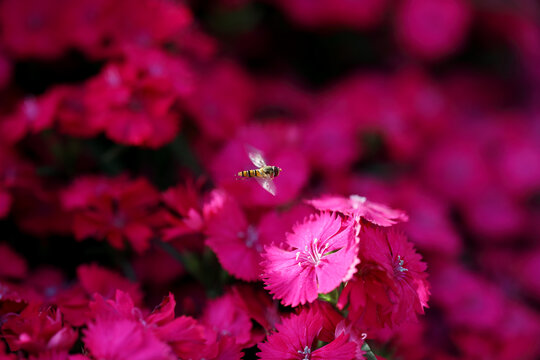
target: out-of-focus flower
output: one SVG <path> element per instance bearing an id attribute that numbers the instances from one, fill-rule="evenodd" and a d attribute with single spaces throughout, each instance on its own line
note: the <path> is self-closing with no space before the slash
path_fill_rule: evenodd
<path id="1" fill-rule="evenodd" d="M 50 308 L 45 310 L 41 310 L 42 304 L 36 303 L 31 303 L 19 314 L 10 314 L 5 317 L 1 330 L 3 336 L 6 340 L 11 350 L 14 351 L 21 349 L 33 354 L 37 354 L 46 350 L 69 350 L 75 342 L 78 336 L 74 329 L 67 325 L 63 324 L 61 311 Z"/>
<path id="2" fill-rule="evenodd" d="M 446 313 L 448 321 L 455 326 L 465 326 L 471 329 L 480 330 L 484 330 L 494 328 L 501 319 L 504 313 L 504 300 L 502 295 L 497 289 L 495 285 L 489 282 L 457 265 L 441 265 L 441 268 L 432 272 L 431 282 L 432 286 L 433 302 L 444 309 Z"/>
<path id="3" fill-rule="evenodd" d="M 263 265 L 264 272 L 262 276 L 268 290 L 285 305 L 295 306 L 309 302 L 313 302 L 319 294 L 329 293 L 341 284 L 351 278 L 359 261 L 357 257 L 358 243 L 354 228 L 351 224 L 343 222 L 339 217 L 325 212 L 305 219 L 303 223 L 297 223 L 293 228 L 292 233 L 287 233 L 285 242 L 282 246 L 274 245 L 265 248 Z"/>
<path id="4" fill-rule="evenodd" d="M 26 259 L 12 249 L 8 244 L 4 243 L 0 243 L 0 277 L 3 278 L 7 277 L 12 278 L 20 279 L 26 277 L 28 270 Z"/>
<path id="5" fill-rule="evenodd" d="M 97 293 L 106 298 L 113 298 L 117 290 L 121 290 L 129 294 L 136 304 L 140 303 L 142 299 L 142 295 L 138 284 L 131 282 L 117 273 L 99 266 L 95 264 L 89 265 L 80 265 L 77 269 L 77 273 L 80 284 L 89 296 Z"/>
<path id="6" fill-rule="evenodd" d="M 90 111 L 85 101 L 87 90 L 85 85 L 79 86 L 60 86 L 54 89 L 58 97 L 58 104 L 55 115 L 60 132 L 75 137 L 92 137 L 97 135 L 104 129 L 104 125 L 99 117 L 89 117 Z"/>
<path id="7" fill-rule="evenodd" d="M 374 224 L 381 226 L 391 226 L 399 222 L 408 220 L 408 216 L 403 211 L 392 209 L 388 206 L 367 200 L 366 198 L 358 195 L 352 195 L 348 197 L 328 196 L 316 199 L 306 201 L 320 211 L 331 211 L 338 212 L 351 217 L 356 221 L 359 222 L 361 218 Z"/>
<path id="8" fill-rule="evenodd" d="M 445 202 L 423 190 L 419 186 L 400 184 L 399 194 L 396 194 L 402 207 L 407 210 L 409 217 L 409 221 L 402 226 L 410 239 L 420 250 L 430 252 L 437 252 L 438 255 L 451 257 L 456 256 L 462 251 L 463 245 L 458 233 L 450 218 L 450 210 Z"/>
<path id="9" fill-rule="evenodd" d="M 163 238 L 166 242 L 184 235 L 203 231 L 204 224 L 201 195 L 199 194 L 200 188 L 200 184 L 196 184 L 192 181 L 188 181 L 185 185 L 179 185 L 169 188 L 162 195 L 162 199 L 169 210 L 166 216 L 166 227 L 162 230 Z"/>
<path id="10" fill-rule="evenodd" d="M 100 240 L 106 238 L 112 246 L 120 249 L 124 248 L 124 238 L 138 252 L 142 253 L 150 247 L 150 240 L 154 233 L 154 228 L 163 222 L 163 213 L 158 211 L 159 199 L 159 194 L 146 179 L 138 179 L 131 181 L 124 177 L 110 179 L 90 177 L 77 180 L 65 190 L 62 197 L 65 208 L 74 212 L 74 218 L 73 229 L 78 240 L 94 237 Z"/>
<path id="11" fill-rule="evenodd" d="M 95 321 L 88 324 L 88 328 L 84 332 L 84 342 L 89 351 L 94 357 L 107 360 L 119 359 L 132 360 L 145 360 L 149 359 L 158 360 L 171 360 L 175 358 L 169 346 L 161 341 L 150 331 L 144 327 L 142 323 L 132 319 L 121 318 L 119 319 L 103 317 L 99 317 Z"/>
<path id="12" fill-rule="evenodd" d="M 246 123 L 252 115 L 254 86 L 248 77 L 239 66 L 230 61 L 218 62 L 199 74 L 194 83 L 194 91 L 184 99 L 187 109 L 203 132 L 212 139 L 224 139 L 233 137 L 240 126 Z"/>
<path id="13" fill-rule="evenodd" d="M 11 63 L 5 55 L 0 51 L 0 89 L 2 89 L 7 86 L 12 76 L 12 65 Z"/>
<path id="14" fill-rule="evenodd" d="M 15 112 L 9 116 L 0 121 L 0 139 L 8 143 L 16 143 L 29 133 L 37 133 L 51 127 L 53 123 L 59 100 L 56 92 L 52 91 L 38 97 L 27 97 L 20 102 Z"/>
<path id="15" fill-rule="evenodd" d="M 332 114 L 320 116 L 312 120 L 304 130 L 305 136 L 306 137 L 302 143 L 309 160 L 314 166 L 314 168 L 323 172 L 346 171 L 356 159 L 359 153 L 358 145 L 355 130 L 351 122 L 344 121 Z"/>
<path id="16" fill-rule="evenodd" d="M 429 60 L 438 59 L 455 52 L 463 42 L 468 30 L 471 18 L 471 8 L 468 2 L 461 0 L 405 0 L 399 5 L 397 17 L 397 34 L 404 47 L 413 54 Z"/>
<path id="17" fill-rule="evenodd" d="M 61 18 L 63 14 L 62 9 L 67 2 L 63 0 L 48 0 L 44 1 L 36 0 L 10 0 L 3 1 L 0 7 L 0 21 L 2 24 L 2 42 L 9 51 L 20 57 L 30 57 L 34 56 L 46 58 L 51 58 L 59 56 L 62 52 L 66 44 L 65 40 L 65 36 L 62 28 L 63 22 Z"/>
<path id="18" fill-rule="evenodd" d="M 515 237 L 520 235 L 524 231 L 523 227 L 525 223 L 526 215 L 523 208 L 502 189 L 492 186 L 488 186 L 481 189 L 473 196 L 467 199 L 463 207 L 465 219 L 471 228 L 482 240 L 512 241 Z"/>
<path id="19" fill-rule="evenodd" d="M 179 129 L 179 115 L 174 112 L 173 108 L 176 98 L 171 91 L 171 83 L 167 81 L 156 81 L 131 63 L 125 63 L 121 65 L 109 64 L 99 75 L 88 82 L 85 100 L 86 105 L 90 111 L 88 115 L 90 121 L 96 124 L 103 124 L 106 135 L 113 140 L 121 144 L 157 148 L 171 141 L 176 135 Z"/>
<path id="20" fill-rule="evenodd" d="M 488 165 L 482 155 L 481 149 L 478 143 L 472 140 L 461 138 L 456 139 L 448 137 L 445 141 L 441 141 L 430 150 L 423 164 L 425 183 L 438 194 L 457 203 L 464 202 L 480 192 L 482 188 L 486 187 L 490 181 Z"/>
<path id="21" fill-rule="evenodd" d="M 283 0 L 276 1 L 291 18 L 302 25 L 311 27 L 338 26 L 346 26 L 356 28 L 362 28 L 371 27 L 379 23 L 383 18 L 389 2 L 386 0 L 369 0 L 365 1 L 360 4 L 346 0 L 317 0 L 313 1 L 305 0 L 293 0 L 291 1 Z"/>

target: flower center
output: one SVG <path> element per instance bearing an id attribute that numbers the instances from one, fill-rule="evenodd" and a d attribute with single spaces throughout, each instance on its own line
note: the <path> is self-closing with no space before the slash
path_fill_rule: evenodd
<path id="1" fill-rule="evenodd" d="M 248 226 L 245 232 L 239 232 L 238 235 L 239 238 L 243 238 L 245 243 L 248 248 L 255 248 L 256 251 L 261 252 L 262 248 L 258 242 L 259 238 L 259 235 L 256 228 L 252 225 L 248 225 Z"/>
<path id="2" fill-rule="evenodd" d="M 353 209 L 358 209 L 358 207 L 366 202 L 367 198 L 362 196 L 356 195 L 351 195 L 349 198 L 352 204 Z"/>
<path id="3" fill-rule="evenodd" d="M 401 257 L 399 254 L 396 261 L 395 259 L 393 264 L 394 270 L 394 275 L 395 273 L 396 277 L 400 277 L 403 276 L 403 273 L 408 271 L 409 270 L 402 265 L 404 265 L 404 261 Z"/>
<path id="4" fill-rule="evenodd" d="M 298 251 L 296 254 L 296 260 L 298 261 L 298 265 L 301 266 L 306 263 L 309 265 L 316 267 L 320 264 L 321 260 L 325 253 L 325 252 L 329 246 L 328 242 L 324 247 L 320 247 L 318 243 L 318 239 L 314 237 L 314 240 L 310 244 L 305 246 L 304 251 Z"/>
<path id="5" fill-rule="evenodd" d="M 311 349 L 306 345 L 304 349 L 302 350 L 298 350 L 298 352 L 300 355 L 304 355 L 304 357 L 300 360 L 309 360 L 311 355 Z"/>

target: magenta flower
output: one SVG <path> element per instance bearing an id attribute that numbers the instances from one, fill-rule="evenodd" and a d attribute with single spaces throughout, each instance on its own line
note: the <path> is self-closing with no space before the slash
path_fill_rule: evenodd
<path id="1" fill-rule="evenodd" d="M 233 275 L 241 279 L 248 281 L 254 281 L 258 279 L 260 272 L 260 268 L 259 264 L 261 260 L 260 253 L 262 252 L 264 243 L 260 243 L 259 233 L 256 227 L 249 224 L 243 210 L 233 198 L 221 191 L 214 191 L 209 202 L 205 206 L 205 220 L 207 223 L 206 233 L 208 237 L 205 242 L 216 254 L 222 266 Z"/>
<path id="2" fill-rule="evenodd" d="M 124 64 L 109 64 L 99 75 L 88 82 L 86 87 L 85 104 L 91 110 L 88 116 L 90 122 L 104 125 L 105 134 L 112 140 L 121 144 L 154 148 L 160 147 L 173 140 L 179 129 L 178 115 L 174 113 L 173 108 L 176 98 L 171 91 L 171 84 L 164 81 L 156 81 L 148 74 L 131 63 Z"/>
<path id="3" fill-rule="evenodd" d="M 428 59 L 437 59 L 445 56 L 455 51 L 463 42 L 468 30 L 471 16 L 471 10 L 470 5 L 467 1 L 459 0 L 408 0 L 402 2 L 398 9 L 397 20 L 397 33 L 404 46 L 412 53 L 421 57 Z"/>
<path id="4" fill-rule="evenodd" d="M 202 72 L 195 82 L 196 86 L 193 93 L 188 95 L 185 100 L 187 109 L 193 117 L 204 134 L 210 138 L 223 139 L 233 137 L 239 127 L 248 121 L 252 110 L 254 89 L 250 79 L 241 67 L 229 61 L 222 61 L 217 63 L 207 70 Z"/>
<path id="5" fill-rule="evenodd" d="M 162 231 L 162 236 L 165 241 L 172 240 L 181 236 L 202 231 L 204 223 L 202 212 L 202 202 L 200 194 L 201 183 L 197 184 L 193 181 L 189 181 L 184 185 L 179 185 L 169 188 L 161 195 L 163 201 L 169 210 L 165 214 L 166 227 Z"/>
<path id="6" fill-rule="evenodd" d="M 250 318 L 262 326 L 267 331 L 274 328 L 276 323 L 280 322 L 280 317 L 278 309 L 278 304 L 272 300 L 268 293 L 261 288 L 256 288 L 255 286 L 246 284 L 241 284 L 239 285 L 235 285 L 231 290 L 237 304 Z"/>
<path id="7" fill-rule="evenodd" d="M 78 179 L 63 192 L 63 204 L 65 208 L 74 212 L 73 230 L 77 239 L 81 240 L 91 237 L 101 239 L 106 238 L 112 246 L 120 249 L 124 248 L 124 239 L 128 241 L 137 252 L 142 253 L 150 247 L 150 240 L 154 233 L 154 229 L 157 225 L 162 223 L 163 214 L 158 207 L 160 198 L 159 194 L 149 182 L 142 178 L 131 181 L 121 176 L 113 179 L 89 177 Z"/>
<path id="8" fill-rule="evenodd" d="M 294 0 L 278 0 L 277 3 L 283 10 L 286 14 L 301 25 L 311 27 L 340 26 L 357 28 L 361 29 L 374 26 L 382 20 L 387 8 L 389 4 L 389 0 L 367 0 L 360 3 L 351 2 L 347 0 L 320 0 L 316 1 Z"/>
<path id="9" fill-rule="evenodd" d="M 26 277 L 28 273 L 28 266 L 25 258 L 18 253 L 13 250 L 7 243 L 2 242 L 0 245 L 0 278 L 6 278 L 22 279 Z"/>
<path id="10" fill-rule="evenodd" d="M 65 85 L 54 88 L 58 97 L 58 105 L 56 109 L 56 117 L 59 132 L 68 135 L 75 137 L 93 137 L 99 134 L 104 128 L 105 124 L 97 117 L 89 117 L 90 110 L 85 102 L 85 98 L 87 95 L 87 87 L 83 85 L 75 86 L 70 86 Z"/>
<path id="11" fill-rule="evenodd" d="M 415 251 L 411 243 L 407 241 L 404 234 L 394 229 L 387 230 L 382 228 L 364 225 L 360 233 L 360 263 L 357 273 L 352 280 L 347 283 L 338 301 L 338 308 L 343 309 L 348 305 L 349 319 L 363 325 L 367 329 L 380 329 L 387 325 L 391 326 L 415 319 L 417 314 L 423 314 L 423 308 L 427 306 L 427 302 L 429 295 L 429 288 L 426 279 L 426 265 Z"/>
<path id="12" fill-rule="evenodd" d="M 43 95 L 36 97 L 26 97 L 20 102 L 17 109 L 14 113 L 0 121 L 0 139 L 9 143 L 16 143 L 28 134 L 40 132 L 51 127 L 54 121 L 54 117 L 58 104 L 59 98 L 57 92 L 49 91 Z"/>
<path id="13" fill-rule="evenodd" d="M 370 201 L 364 197 L 357 195 L 352 195 L 347 198 L 338 196 L 327 196 L 317 199 L 306 201 L 319 210 L 324 211 L 335 211 L 351 217 L 357 221 L 362 218 L 374 224 L 381 226 L 391 226 L 399 222 L 407 221 L 408 217 L 403 211 L 392 209 L 385 205 Z"/>
<path id="14" fill-rule="evenodd" d="M 249 206 L 282 204 L 293 201 L 299 194 L 308 179 L 309 169 L 305 156 L 299 148 L 300 136 L 300 128 L 293 124 L 282 122 L 274 122 L 266 124 L 255 124 L 243 128 L 237 134 L 236 138 L 228 142 L 212 160 L 211 169 L 212 174 L 218 185 L 232 194 L 244 205 Z M 245 144 L 254 145 L 263 152 L 267 164 L 281 167 L 284 172 L 273 180 L 277 188 L 276 197 L 265 191 L 254 179 L 239 180 L 229 174 L 235 174 L 239 171 L 256 168 L 249 159 L 246 150 Z"/>
<path id="15" fill-rule="evenodd" d="M 107 360 L 171 360 L 175 358 L 170 347 L 165 343 L 159 340 L 150 330 L 146 329 L 142 323 L 134 319 L 120 318 L 98 317 L 96 321 L 88 324 L 88 328 L 84 332 L 84 342 L 90 353 L 96 358 Z"/>
<path id="16" fill-rule="evenodd" d="M 46 350 L 69 350 L 75 342 L 78 336 L 76 331 L 70 326 L 63 323 L 61 311 L 50 308 L 44 308 L 43 304 L 37 303 L 30 303 L 20 314 L 12 313 L 7 314 L 3 319 L 2 329 L 1 327 L 3 337 L 6 341 L 11 351 L 24 350 L 32 354 L 36 354 Z"/>
<path id="17" fill-rule="evenodd" d="M 297 223 L 293 228 L 293 232 L 286 235 L 286 242 L 282 247 L 274 245 L 267 247 L 263 256 L 263 278 L 268 290 L 285 305 L 295 306 L 309 302 L 313 302 L 319 294 L 331 292 L 343 282 L 351 278 L 359 261 L 357 257 L 358 245 L 358 239 L 355 235 L 354 227 L 344 223 L 339 217 L 325 212 L 318 215 L 312 215 L 301 223 Z"/>
<path id="18" fill-rule="evenodd" d="M 210 200 L 205 204 L 204 209 L 207 236 L 206 243 L 216 254 L 222 266 L 235 277 L 248 281 L 258 280 L 262 271 L 260 264 L 262 260 L 261 254 L 267 245 L 284 241 L 284 234 L 289 227 L 286 225 L 292 225 L 304 211 L 297 208 L 279 215 L 275 212 L 269 212 L 261 216 L 257 223 L 249 222 L 247 215 L 234 198 L 222 191 L 217 190 L 211 193 Z"/>
<path id="19" fill-rule="evenodd" d="M 231 336 L 235 339 L 235 343 L 244 347 L 249 347 L 255 344 L 253 341 L 251 332 L 252 328 L 252 322 L 246 311 L 242 308 L 233 293 L 227 293 L 219 298 L 209 301 L 204 312 L 202 319 L 203 323 L 216 332 L 218 338 L 225 336 Z"/>
<path id="20" fill-rule="evenodd" d="M 26 192 L 29 190 L 33 190 L 38 187 L 38 180 L 35 175 L 35 171 L 32 165 L 22 159 L 11 148 L 0 146 L 0 218 L 1 218 L 7 215 L 11 209 L 13 198 L 12 192 L 18 189 Z"/>
<path id="21" fill-rule="evenodd" d="M 142 301 L 142 294 L 138 284 L 131 282 L 117 273 L 93 263 L 89 265 L 80 265 L 77 269 L 77 276 L 82 287 L 89 296 L 97 293 L 107 298 L 113 298 L 118 289 L 128 293 L 137 305 Z"/>
<path id="22" fill-rule="evenodd" d="M 303 360 L 307 359 L 316 360 L 353 360 L 356 346 L 354 342 L 349 342 L 349 337 L 346 333 L 341 333 L 326 345 L 320 348 L 316 348 L 320 333 L 323 327 L 323 319 L 317 311 L 312 311 L 308 309 L 303 311 L 299 314 L 283 320 L 281 324 L 276 324 L 276 331 L 267 337 L 267 341 L 258 345 L 261 351 L 257 355 L 263 360 Z"/>

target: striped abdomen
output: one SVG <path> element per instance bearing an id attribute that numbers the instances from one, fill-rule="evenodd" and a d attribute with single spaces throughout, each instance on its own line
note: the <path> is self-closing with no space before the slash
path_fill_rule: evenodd
<path id="1" fill-rule="evenodd" d="M 238 172 L 237 176 L 242 177 L 250 178 L 251 177 L 263 177 L 259 170 L 257 169 L 253 169 L 255 170 L 243 170 L 245 171 Z"/>

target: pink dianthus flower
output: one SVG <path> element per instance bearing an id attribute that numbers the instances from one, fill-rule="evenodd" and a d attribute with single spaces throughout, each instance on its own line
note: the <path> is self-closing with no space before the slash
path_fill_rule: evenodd
<path id="1" fill-rule="evenodd" d="M 306 201 L 320 211 L 335 211 L 351 217 L 356 221 L 362 218 L 376 225 L 383 226 L 391 226 L 399 222 L 408 220 L 408 216 L 403 211 L 392 209 L 385 205 L 367 200 L 366 198 L 358 195 L 352 195 L 347 198 L 338 196 L 327 196 L 317 199 Z"/>
<path id="2" fill-rule="evenodd" d="M 326 293 L 330 292 L 339 286 L 341 282 L 349 280 L 355 272 L 355 268 L 359 261 L 357 257 L 358 243 L 354 228 L 350 223 L 345 223 L 338 217 L 329 213 L 322 213 L 318 215 L 312 215 L 303 222 L 295 225 L 292 232 L 287 234 L 285 244 L 281 246 L 272 245 L 266 248 L 263 256 L 264 260 L 262 264 L 264 271 L 262 276 L 269 291 L 285 305 L 295 306 L 314 301 L 320 293 Z"/>
<path id="3" fill-rule="evenodd" d="M 326 345 L 320 348 L 316 348 L 320 333 L 323 328 L 323 319 L 317 311 L 308 310 L 303 310 L 299 315 L 292 315 L 287 319 L 283 319 L 282 323 L 276 325 L 276 332 L 269 335 L 266 342 L 259 344 L 261 351 L 258 355 L 262 360 L 301 360 L 305 359 L 320 360 L 350 360 L 354 359 L 355 343 L 349 341 L 349 335 L 341 333 Z"/>

